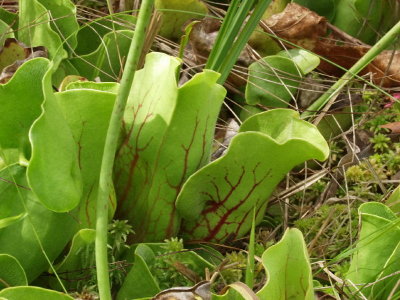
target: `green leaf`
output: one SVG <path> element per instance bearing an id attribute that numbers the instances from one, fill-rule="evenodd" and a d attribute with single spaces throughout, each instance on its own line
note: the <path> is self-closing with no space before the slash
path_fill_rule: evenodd
<path id="1" fill-rule="evenodd" d="M 57 273 L 62 274 L 63 282 L 64 286 L 69 290 L 76 290 L 78 284 L 82 278 L 89 278 L 93 272 L 94 256 L 95 230 L 91 229 L 81 229 L 73 238 L 69 251 L 61 263 L 56 266 Z M 51 282 L 54 289 L 59 289 L 61 288 L 58 281 L 54 278 L 52 278 Z M 93 263 L 90 265 L 87 263 Z"/>
<path id="2" fill-rule="evenodd" d="M 334 19 L 336 11 L 336 2 L 340 2 L 340 0 L 321 0 L 317 1 L 309 0 L 294 0 L 291 2 L 296 3 L 308 8 L 321 16 L 325 16 L 330 21 Z"/>
<path id="3" fill-rule="evenodd" d="M 27 279 L 24 271 L 17 259 L 10 255 L 4 254 L 0 254 L 0 290 L 7 287 L 23 285 L 27 285 Z"/>
<path id="4" fill-rule="evenodd" d="M 178 211 L 184 219 L 182 228 L 187 239 L 222 242 L 229 237 L 238 238 L 249 232 L 252 223 L 251 216 L 252 209 L 256 207 L 256 223 L 260 222 L 264 214 L 268 199 L 275 187 L 293 167 L 309 159 L 326 160 L 329 150 L 327 143 L 315 127 L 307 122 L 300 120 L 298 113 L 287 109 L 276 109 L 256 115 L 246 120 L 242 125 L 239 133 L 233 138 L 226 155 L 214 161 L 191 176 L 183 186 L 176 203 Z"/>
<path id="5" fill-rule="evenodd" d="M 287 229 L 284 235 L 280 241 L 266 250 L 262 256 L 262 262 L 266 270 L 268 279 L 266 284 L 257 294 L 262 300 L 283 300 L 287 299 L 300 300 L 315 300 L 313 288 L 312 272 L 308 256 L 307 250 L 302 233 L 297 229 L 292 229 Z"/>
<path id="6" fill-rule="evenodd" d="M 67 54 L 63 47 L 62 41 L 60 37 L 51 27 L 51 22 L 49 13 L 45 7 L 37 0 L 19 0 L 19 20 L 18 39 L 27 45 L 33 47 L 40 46 L 44 46 L 48 49 L 50 58 L 54 61 L 54 67 L 56 68 L 61 60 L 67 56 Z"/>
<path id="7" fill-rule="evenodd" d="M 151 297 L 155 295 L 160 292 L 160 290 L 156 281 L 149 269 L 148 264 L 154 261 L 155 257 L 154 253 L 151 248 L 144 244 L 139 244 L 135 250 L 134 255 L 134 259 L 133 266 L 127 275 L 124 282 L 117 295 L 117 300 L 127 300 L 146 297 Z"/>
<path id="8" fill-rule="evenodd" d="M 10 25 L 13 30 L 17 30 L 18 26 L 18 15 L 7 10 L 2 7 L 0 7 L 0 20 L 1 20 L 7 24 Z"/>
<path id="9" fill-rule="evenodd" d="M 320 63 L 320 58 L 316 55 L 308 51 L 300 49 L 291 49 L 289 50 L 282 51 L 277 54 L 278 55 L 287 58 L 291 59 L 299 68 L 303 76 L 307 74 L 316 68 Z"/>
<path id="10" fill-rule="evenodd" d="M 161 12 L 162 18 L 162 24 L 159 33 L 163 37 L 174 40 L 178 40 L 184 33 L 183 27 L 187 21 L 197 18 L 201 18 L 207 15 L 208 11 L 207 7 L 202 1 L 198 0 L 155 0 L 155 8 Z"/>
<path id="11" fill-rule="evenodd" d="M 42 113 L 38 119 L 33 123 L 29 133 L 32 149 L 32 156 L 27 171 L 28 182 L 33 192 L 37 195 L 39 200 L 48 208 L 57 212 L 64 212 L 69 211 L 76 207 L 80 201 L 82 193 L 82 180 L 78 160 L 79 148 L 77 148 L 71 132 L 57 102 L 52 89 L 51 79 L 52 73 L 51 68 L 47 72 L 42 82 L 43 91 L 45 99 L 42 105 Z"/>
<path id="12" fill-rule="evenodd" d="M 55 94 L 55 99 L 72 134 L 75 149 L 78 149 L 77 160 L 82 178 L 82 182 L 83 188 L 81 197 L 82 201 L 73 214 L 77 214 L 82 228 L 95 228 L 96 203 L 101 163 L 107 130 L 116 95 L 115 93 L 106 92 L 98 90 L 107 88 L 116 89 L 116 84 L 96 83 L 88 83 L 80 84 L 80 87 L 87 85 L 88 89 L 75 89 Z M 109 196 L 110 202 L 110 217 L 114 214 L 116 204 L 114 192 Z M 110 185 L 112 185 L 111 178 L 110 179 Z"/>
<path id="13" fill-rule="evenodd" d="M 359 208 L 359 212 L 361 219 L 361 230 L 354 254 L 353 254 L 350 267 L 348 272 L 345 278 L 356 284 L 360 284 L 359 288 L 363 294 L 369 299 L 387 299 L 400 278 L 400 274 L 393 274 L 400 270 L 400 219 L 387 207 L 380 203 L 372 202 L 362 204 Z M 397 285 L 396 292 L 400 291 Z M 369 286 L 362 286 L 369 284 Z"/>
<path id="14" fill-rule="evenodd" d="M 182 86 L 178 88 L 176 81 L 176 70 L 180 62 L 176 59 L 161 53 L 152 53 L 147 56 L 145 67 L 136 73 L 133 85 L 124 118 L 124 135 L 123 142 L 116 159 L 115 180 L 118 199 L 119 216 L 127 218 L 131 221 L 138 240 L 153 241 L 160 241 L 176 235 L 180 224 L 180 219 L 176 211 L 174 203 L 181 186 L 189 176 L 209 160 L 215 125 L 222 101 L 225 95 L 225 89 L 216 83 L 219 75 L 212 71 L 206 70 L 196 75 Z"/>
<path id="15" fill-rule="evenodd" d="M 337 4 L 336 15 L 333 24 L 352 36 L 361 40 L 366 43 L 373 44 L 378 39 L 379 35 L 378 33 L 383 34 L 398 22 L 400 15 L 400 7 L 396 4 L 396 0 L 379 1 L 361 0 L 340 0 Z"/>
<path id="16" fill-rule="evenodd" d="M 40 115 L 41 111 L 40 105 L 43 101 L 43 94 L 41 80 L 49 68 L 49 61 L 43 58 L 37 58 L 28 61 L 21 66 L 16 72 L 10 81 L 3 85 L 0 85 L 0 118 L 1 122 L 0 131 L 0 144 L 2 148 L 23 148 L 29 143 L 28 138 L 28 132 L 34 120 Z"/>
<path id="17" fill-rule="evenodd" d="M 0 291 L 0 297 L 6 298 L 8 300 L 22 300 L 20 299 L 29 300 L 73 300 L 73 298 L 65 294 L 50 290 L 38 287 L 11 287 Z"/>
<path id="18" fill-rule="evenodd" d="M 27 213 L 26 217 L 11 225 L 5 228 L 0 229 L 0 254 L 9 254 L 17 259 L 25 271 L 29 283 L 49 267 L 48 263 L 44 256 L 43 250 L 47 255 L 51 262 L 58 256 L 76 231 L 78 225 L 75 219 L 69 214 L 63 214 L 55 213 L 45 208 L 37 199 L 27 185 L 26 174 L 26 168 L 16 165 L 12 165 L 0 171 L 0 177 L 6 181 L 0 181 L 0 219 Z M 39 240 L 43 248 L 39 246 Z M 36 229 L 35 233 L 32 226 Z M 17 185 L 13 184 L 14 180 Z"/>
<path id="19" fill-rule="evenodd" d="M 71 52 L 71 50 L 75 49 L 77 45 L 77 35 L 79 27 L 76 17 L 76 7 L 74 3 L 70 0 L 38 0 L 40 4 L 41 4 L 48 10 L 51 15 L 52 20 L 51 23 L 51 28 L 60 35 L 61 39 L 64 43 L 64 47 L 67 51 Z"/>
<path id="20" fill-rule="evenodd" d="M 269 107 L 287 107 L 289 102 L 292 98 L 300 83 L 301 77 L 300 73 L 295 63 L 290 59 L 280 56 L 275 55 L 266 57 L 250 65 L 249 70 L 249 75 L 245 95 L 247 103 L 252 105 L 259 104 Z"/>
<path id="21" fill-rule="evenodd" d="M 79 31 L 77 37 L 78 41 L 78 45 L 75 51 L 77 54 L 82 55 L 88 54 L 94 52 L 99 46 L 102 42 L 102 38 L 108 33 L 114 30 L 118 31 L 123 30 L 133 30 L 136 22 L 136 17 L 130 15 L 119 13 L 121 14 L 115 14 L 112 16 L 104 16 L 104 17 L 85 22 Z"/>
<path id="22" fill-rule="evenodd" d="M 95 51 L 91 53 L 70 59 L 71 62 L 78 71 L 80 75 L 90 80 L 94 80 L 97 76 L 103 81 L 116 81 L 121 77 L 122 69 L 121 65 L 126 59 L 133 34 L 133 31 L 125 30 L 120 30 L 122 31 L 110 32 L 104 36 L 103 41 Z"/>

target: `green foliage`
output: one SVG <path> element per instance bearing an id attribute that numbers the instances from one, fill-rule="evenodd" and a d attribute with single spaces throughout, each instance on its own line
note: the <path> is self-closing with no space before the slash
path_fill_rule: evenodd
<path id="1" fill-rule="evenodd" d="M 67 57 L 67 53 L 64 49 L 62 39 L 51 26 L 52 22 L 51 21 L 48 9 L 38 0 L 21 0 L 19 3 L 19 19 L 18 40 L 25 43 L 27 45 L 32 47 L 45 45 L 49 52 L 49 56 L 54 61 L 54 66 L 58 66 L 58 65 L 62 59 Z M 74 16 L 74 11 L 69 12 Z M 44 3 L 48 1 L 43 0 Z"/>
<path id="2" fill-rule="evenodd" d="M 180 224 L 180 218 L 175 207 L 175 200 L 183 183 L 195 171 L 206 163 L 210 156 L 211 146 L 216 120 L 226 91 L 216 81 L 218 77 L 217 73 L 207 70 L 194 76 L 191 80 L 178 88 L 176 81 L 176 70 L 180 62 L 176 59 L 161 53 L 152 53 L 147 56 L 145 67 L 136 73 L 135 79 L 125 112 L 122 145 L 117 154 L 115 172 L 119 214 L 131 221 L 136 232 L 135 239 L 139 241 L 159 241 L 176 235 Z M 204 93 L 209 96 L 203 98 Z"/>
<path id="3" fill-rule="evenodd" d="M 312 247 L 310 254 L 313 257 L 318 257 L 333 258 L 345 249 L 350 246 L 350 242 L 355 239 L 357 233 L 358 223 L 356 203 L 350 207 L 344 204 L 339 204 L 329 205 L 325 204 L 318 209 L 313 216 L 301 219 L 295 221 L 295 226 L 305 233 L 307 243 L 310 243 L 314 241 L 315 245 L 321 245 Z M 321 228 L 323 228 L 323 234 L 320 233 Z M 316 244 L 314 239 L 318 239 Z"/>
<path id="4" fill-rule="evenodd" d="M 389 148 L 389 147 L 388 143 L 390 142 L 390 138 L 383 134 L 379 133 L 377 134 L 375 134 L 373 138 L 370 139 L 370 140 L 373 145 L 374 150 L 378 152 L 383 152 Z"/>
<path id="5" fill-rule="evenodd" d="M 249 78 L 246 87 L 246 91 L 245 95 L 247 103 L 252 105 L 259 104 L 269 107 L 287 107 L 289 102 L 293 99 L 303 75 L 307 74 L 319 65 L 320 61 L 318 57 L 311 53 L 300 49 L 292 49 L 287 51 L 282 51 L 275 55 L 265 57 L 249 66 Z"/>
<path id="6" fill-rule="evenodd" d="M 200 19 L 207 15 L 208 11 L 207 7 L 203 1 L 199 0 L 188 0 L 184 1 L 178 0 L 155 0 L 155 8 L 158 9 L 162 17 L 162 24 L 159 33 L 163 37 L 177 41 L 184 33 L 183 28 L 185 24 L 190 20 L 195 18 Z"/>
<path id="7" fill-rule="evenodd" d="M 226 155 L 213 162 L 197 172 L 185 183 L 177 200 L 177 209 L 184 219 L 183 228 L 184 235 L 189 239 L 223 242 L 228 238 L 239 238 L 249 231 L 252 223 L 251 216 L 252 210 L 255 206 L 257 212 L 256 223 L 260 222 L 264 214 L 268 200 L 275 187 L 289 170 L 300 163 L 312 158 L 323 160 L 328 156 L 329 149 L 326 142 L 314 126 L 300 119 L 297 113 L 291 110 L 283 109 L 275 109 L 249 118 L 242 124 L 239 134 L 233 138 Z"/>
<path id="8" fill-rule="evenodd" d="M 53 262 L 71 239 L 77 228 L 76 220 L 70 214 L 53 212 L 44 207 L 29 188 L 26 178 L 26 168 L 18 165 L 11 165 L 0 171 L 0 176 L 3 180 L 0 183 L 0 192 L 2 196 L 0 203 L 0 219 L 6 217 L 18 215 L 22 213 L 28 215 L 7 227 L 0 229 L 0 253 L 10 255 L 16 258 L 25 271 L 28 283 L 50 268 L 47 258 Z M 16 184 L 9 184 L 15 182 Z"/>
<path id="9" fill-rule="evenodd" d="M 400 275 L 395 273 L 399 270 L 400 254 L 399 248 L 400 242 L 400 228 L 399 230 L 400 219 L 387 207 L 381 203 L 373 202 L 360 205 L 359 214 L 361 218 L 361 230 L 357 244 L 353 252 L 350 268 L 346 276 L 347 280 L 358 286 L 359 291 L 369 299 L 387 299 L 391 293 L 399 292 L 398 282 Z"/>
<path id="10" fill-rule="evenodd" d="M 6 288 L 6 287 L 17 286 L 27 285 L 27 280 L 25 272 L 20 264 L 17 259 L 12 256 L 5 254 L 0 254 L 0 290 Z"/>
<path id="11" fill-rule="evenodd" d="M 400 12 L 399 8 L 394 0 L 381 1 L 375 0 L 372 1 L 368 0 L 337 0 L 336 15 L 333 24 L 349 34 L 367 43 L 373 44 L 376 40 L 377 32 L 385 32 L 390 28 L 395 25 L 398 20 L 399 20 Z"/>
<path id="12" fill-rule="evenodd" d="M 36 119 L 29 131 L 29 138 L 32 149 L 32 155 L 27 170 L 27 176 L 29 184 L 33 191 L 41 202 L 48 208 L 57 212 L 66 212 L 74 208 L 79 204 L 82 194 L 82 179 L 78 161 L 78 152 L 70 129 L 67 124 L 65 119 L 53 93 L 51 81 L 52 71 L 52 63 L 43 78 L 42 86 L 44 99 L 41 106 L 42 112 L 38 119 Z M 26 93 L 25 97 L 30 97 Z"/>
<path id="13" fill-rule="evenodd" d="M 314 299 L 314 295 L 311 268 L 307 252 L 307 249 L 300 231 L 296 229 L 288 229 L 285 233 L 280 242 L 266 250 L 262 257 L 262 261 L 267 273 L 268 278 L 266 285 L 256 294 L 262 299 L 269 300 L 288 299 L 309 300 Z"/>
<path id="14" fill-rule="evenodd" d="M 0 291 L 0 299 L 15 300 L 25 299 L 26 300 L 73 300 L 73 298 L 64 294 L 58 292 L 37 287 L 19 286 L 21 287 L 13 287 L 4 289 Z"/>

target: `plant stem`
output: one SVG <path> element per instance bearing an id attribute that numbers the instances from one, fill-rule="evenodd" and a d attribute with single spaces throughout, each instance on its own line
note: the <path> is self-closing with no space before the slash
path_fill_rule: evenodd
<path id="1" fill-rule="evenodd" d="M 303 118 L 308 118 L 314 115 L 329 102 L 330 99 L 337 96 L 343 87 L 371 62 L 384 50 L 399 36 L 400 32 L 400 21 L 390 30 L 355 64 L 327 91 L 310 106 L 301 116 Z M 326 110 L 330 107 L 323 109 Z"/>
<path id="2" fill-rule="evenodd" d="M 111 300 L 111 294 L 109 276 L 107 248 L 108 206 L 108 201 L 111 190 L 110 184 L 112 179 L 112 174 L 114 161 L 123 114 L 130 91 L 135 72 L 140 58 L 145 38 L 146 30 L 151 18 L 153 4 L 155 0 L 143 0 L 141 5 L 133 38 L 130 47 L 118 94 L 116 100 L 111 117 L 107 133 L 101 167 L 98 196 L 96 210 L 96 243 L 95 247 L 97 275 L 100 300 Z"/>

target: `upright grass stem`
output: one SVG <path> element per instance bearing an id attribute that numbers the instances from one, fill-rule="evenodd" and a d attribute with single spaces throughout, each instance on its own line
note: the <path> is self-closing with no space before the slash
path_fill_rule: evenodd
<path id="1" fill-rule="evenodd" d="M 343 87 L 371 62 L 384 50 L 400 35 L 400 20 L 396 25 L 383 36 L 363 57 L 338 80 L 334 85 L 312 104 L 301 116 L 303 118 L 309 118 L 313 116 L 327 104 L 332 98 L 337 96 Z M 329 108 L 325 108 L 326 111 Z"/>
<path id="2" fill-rule="evenodd" d="M 221 76 L 218 81 L 219 84 L 223 84 L 227 78 L 239 56 L 262 17 L 271 0 L 233 0 L 230 5 L 219 32 L 215 43 L 207 61 L 206 68 L 221 73 Z M 246 23 L 246 19 L 249 13 L 253 7 L 253 11 Z"/>
<path id="3" fill-rule="evenodd" d="M 154 0 L 143 0 L 141 6 L 138 17 L 136 27 L 127 58 L 123 75 L 121 81 L 120 87 L 112 113 L 107 133 L 101 167 L 98 196 L 96 210 L 96 245 L 95 243 L 97 277 L 100 300 L 111 300 L 111 293 L 109 275 L 107 247 L 108 207 L 108 201 L 111 189 L 110 182 L 111 182 L 113 167 L 117 144 L 121 126 L 121 122 L 123 114 L 130 91 L 135 72 L 142 52 L 147 27 L 150 22 Z"/>

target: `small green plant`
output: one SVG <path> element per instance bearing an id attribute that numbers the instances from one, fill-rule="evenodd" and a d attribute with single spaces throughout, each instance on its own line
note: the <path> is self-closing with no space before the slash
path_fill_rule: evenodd
<path id="1" fill-rule="evenodd" d="M 373 138 L 370 139 L 370 140 L 373 145 L 374 150 L 378 152 L 384 152 L 389 149 L 389 146 L 390 138 L 389 138 L 385 135 L 381 133 L 377 133 L 379 134 L 375 134 Z"/>

